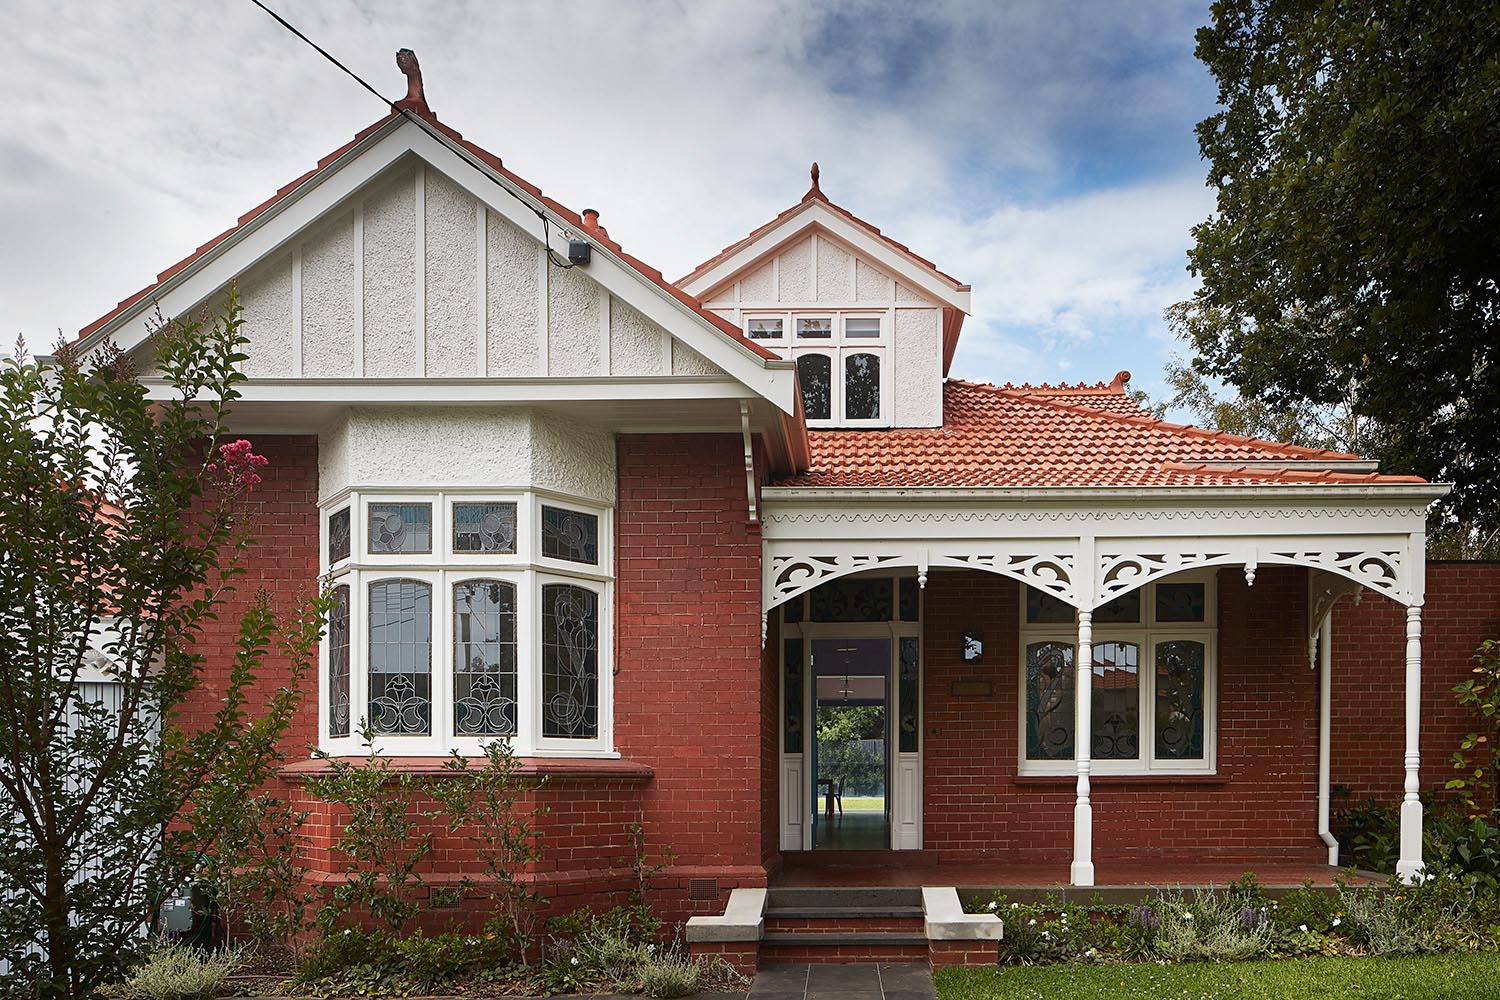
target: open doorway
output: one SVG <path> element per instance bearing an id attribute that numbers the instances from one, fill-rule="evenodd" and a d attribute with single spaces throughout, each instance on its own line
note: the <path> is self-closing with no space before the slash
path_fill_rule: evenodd
<path id="1" fill-rule="evenodd" d="M 812 640 L 811 647 L 813 672 L 815 677 L 813 751 L 815 780 L 812 784 L 813 847 L 824 850 L 884 850 L 890 847 L 889 684 L 892 642 L 888 638 L 852 637 Z"/>

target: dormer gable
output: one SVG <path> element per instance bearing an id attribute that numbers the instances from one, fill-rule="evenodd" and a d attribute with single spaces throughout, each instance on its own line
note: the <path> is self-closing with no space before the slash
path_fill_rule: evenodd
<path id="1" fill-rule="evenodd" d="M 739 328 L 748 339 L 796 362 L 807 424 L 812 428 L 938 427 L 943 421 L 943 384 L 964 318 L 970 312 L 970 288 L 823 195 L 817 165 L 813 164 L 812 185 L 801 201 L 678 280 L 678 286 Z"/>

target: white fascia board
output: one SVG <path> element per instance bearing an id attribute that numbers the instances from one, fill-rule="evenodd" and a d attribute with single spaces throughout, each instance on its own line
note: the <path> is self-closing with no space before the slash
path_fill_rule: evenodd
<path id="1" fill-rule="evenodd" d="M 894 275 L 905 284 L 917 288 L 939 302 L 959 309 L 967 315 L 971 313 L 971 294 L 935 271 L 898 251 L 886 242 L 815 199 L 709 269 L 681 286 L 689 294 L 699 298 L 816 226 Z"/>
<path id="2" fill-rule="evenodd" d="M 344 201 L 405 156 L 415 155 L 542 244 L 545 231 L 537 210 L 548 215 L 552 249 L 566 260 L 570 225 L 536 199 L 444 136 L 441 140 L 407 119 L 394 119 L 345 152 L 315 177 L 244 225 L 214 249 L 166 281 L 158 289 L 91 336 L 81 345 L 86 351 L 109 335 L 126 351 L 144 341 L 157 308 L 166 317 L 190 314 L 230 281 L 291 242 L 300 233 L 343 205 Z M 592 239 L 593 259 L 587 270 L 591 278 L 787 413 L 795 409 L 795 377 L 792 362 L 763 359 L 731 338 Z M 587 233 L 572 231 L 572 237 L 588 239 Z"/>
<path id="3" fill-rule="evenodd" d="M 265 378 L 250 380 L 240 385 L 240 401 L 248 403 L 328 403 L 350 405 L 445 403 L 548 404 L 573 401 L 723 399 L 736 400 L 744 398 L 745 388 L 738 380 L 725 376 L 616 376 L 604 377 L 498 378 L 456 378 L 452 379 L 386 378 L 309 379 Z M 178 399 L 179 392 L 163 378 L 141 378 L 151 400 Z"/>
<path id="4" fill-rule="evenodd" d="M 825 503 L 834 506 L 855 502 L 928 501 L 937 502 L 1092 500 L 1148 499 L 1152 501 L 1177 499 L 1190 500 L 1255 499 L 1262 500 L 1319 498 L 1337 502 L 1357 499 L 1429 503 L 1446 495 L 1453 489 L 1450 483 L 1421 484 L 1363 485 L 1351 484 L 1324 485 L 1206 486 L 1057 487 L 901 487 L 897 488 L 765 487 L 762 491 L 763 500 Z"/>

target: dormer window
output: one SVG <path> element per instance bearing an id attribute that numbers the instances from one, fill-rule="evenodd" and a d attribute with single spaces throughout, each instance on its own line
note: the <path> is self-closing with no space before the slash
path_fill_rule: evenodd
<path id="1" fill-rule="evenodd" d="M 887 311 L 850 311 L 815 313 L 747 314 L 745 320 L 747 336 L 766 342 L 796 362 L 805 418 L 811 427 L 891 427 L 892 415 L 890 359 L 891 317 Z"/>

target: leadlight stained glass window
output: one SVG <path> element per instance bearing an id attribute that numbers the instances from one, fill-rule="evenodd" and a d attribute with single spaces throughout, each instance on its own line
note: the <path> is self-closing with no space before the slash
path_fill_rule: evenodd
<path id="1" fill-rule="evenodd" d="M 899 591 L 898 596 L 900 621 L 913 622 L 918 621 L 920 616 L 920 607 L 919 588 L 917 579 L 913 577 L 901 577 L 898 582 Z"/>
<path id="2" fill-rule="evenodd" d="M 327 634 L 328 664 L 328 706 L 329 736 L 344 737 L 350 735 L 351 714 L 350 707 L 350 591 L 347 585 L 334 587 L 331 596 L 332 604 L 329 611 Z"/>
<path id="3" fill-rule="evenodd" d="M 598 736 L 598 596 L 592 591 L 578 586 L 563 584 L 548 584 L 541 587 L 542 610 L 542 735 L 547 738 L 591 739 Z"/>
<path id="4" fill-rule="evenodd" d="M 593 565 L 598 564 L 598 519 L 595 515 L 558 507 L 542 505 L 542 556 Z"/>
<path id="5" fill-rule="evenodd" d="M 783 319 L 779 317 L 772 317 L 768 318 L 753 318 L 748 321 L 748 333 L 751 339 L 770 339 L 779 340 L 783 335 Z"/>
<path id="6" fill-rule="evenodd" d="M 369 642 L 368 646 L 370 718 L 376 732 L 385 735 L 431 735 L 431 587 L 424 582 L 413 580 L 386 580 L 372 583 L 369 589 Z"/>
<path id="7" fill-rule="evenodd" d="M 783 700 L 784 708 L 784 751 L 788 753 L 803 753 L 804 644 L 801 638 L 788 638 L 783 641 L 784 669 Z"/>
<path id="8" fill-rule="evenodd" d="M 805 354 L 797 358 L 798 379 L 801 390 L 805 418 L 812 420 L 826 420 L 831 418 L 832 372 L 832 359 L 826 354 Z"/>
<path id="9" fill-rule="evenodd" d="M 848 354 L 844 359 L 844 400 L 845 418 L 851 420 L 874 420 L 880 417 L 880 360 L 877 355 L 868 353 Z"/>
<path id="10" fill-rule="evenodd" d="M 1094 610 L 1093 619 L 1094 624 L 1130 624 L 1139 623 L 1141 619 L 1141 590 L 1134 590 L 1117 597 Z"/>
<path id="11" fill-rule="evenodd" d="M 898 650 L 899 662 L 898 685 L 900 704 L 898 747 L 900 753 L 916 753 L 919 748 L 920 712 L 919 697 L 919 640 L 914 637 L 900 637 Z"/>
<path id="12" fill-rule="evenodd" d="M 1206 651 L 1204 643 L 1190 640 L 1171 640 L 1158 643 L 1156 649 L 1155 755 L 1160 759 L 1200 760 L 1204 757 L 1205 741 L 1204 700 Z"/>
<path id="13" fill-rule="evenodd" d="M 1159 583 L 1156 587 L 1156 617 L 1158 622 L 1171 623 L 1192 623 L 1205 621 L 1205 585 L 1200 582 L 1183 583 Z"/>
<path id="14" fill-rule="evenodd" d="M 824 583 L 810 592 L 810 618 L 815 622 L 857 623 L 862 622 L 885 622 L 893 620 L 893 579 L 846 577 Z"/>
<path id="15" fill-rule="evenodd" d="M 1028 587 L 1026 593 L 1026 621 L 1031 624 L 1046 623 L 1074 623 L 1075 613 L 1072 606 L 1044 591 Z"/>
<path id="16" fill-rule="evenodd" d="M 796 322 L 798 339 L 830 339 L 832 335 L 832 318 L 799 318 Z"/>
<path id="17" fill-rule="evenodd" d="M 1049 760 L 1072 759 L 1074 751 L 1074 672 L 1075 650 L 1071 644 L 1055 642 L 1038 642 L 1027 645 L 1026 653 L 1027 758 L 1033 760 Z"/>
<path id="18" fill-rule="evenodd" d="M 460 502 L 453 505 L 453 549 L 458 553 L 514 554 L 516 550 L 516 504 L 508 502 Z"/>
<path id="19" fill-rule="evenodd" d="M 1098 760 L 1136 760 L 1139 756 L 1140 706 L 1139 647 L 1135 642 L 1105 641 L 1093 645 L 1093 676 L 1091 680 L 1092 726 L 1091 756 Z"/>
<path id="20" fill-rule="evenodd" d="M 351 551 L 351 517 L 350 508 L 346 507 L 331 514 L 328 519 L 328 562 L 332 564 L 349 558 Z"/>
<path id="21" fill-rule="evenodd" d="M 454 734 L 460 736 L 502 736 L 516 733 L 517 693 L 516 586 L 496 579 L 460 582 L 453 587 Z"/>
<path id="22" fill-rule="evenodd" d="M 369 508 L 368 543 L 370 553 L 431 553 L 432 508 L 430 503 L 370 503 Z"/>

